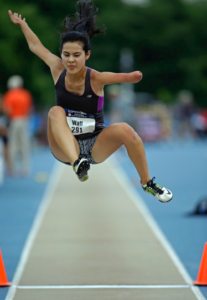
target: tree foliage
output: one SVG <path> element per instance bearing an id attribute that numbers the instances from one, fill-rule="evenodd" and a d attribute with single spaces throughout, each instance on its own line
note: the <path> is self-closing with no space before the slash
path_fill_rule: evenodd
<path id="1" fill-rule="evenodd" d="M 207 56 L 206 52 L 207 40 L 207 4 L 202 1 L 189 4 L 180 0 L 155 0 L 146 6 L 132 5 L 125 4 L 119 0 L 108 1 L 94 0 L 95 4 L 99 7 L 98 24 L 107 26 L 107 32 L 105 36 L 95 37 L 92 41 L 92 55 L 88 63 L 92 68 L 102 71 L 120 72 L 119 61 L 121 48 L 130 47 L 134 54 L 134 69 L 143 71 L 143 80 L 134 87 L 138 91 L 150 92 L 157 95 L 169 93 L 175 95 L 180 89 L 187 89 L 192 91 L 197 102 L 201 105 L 206 106 L 207 85 Z M 8 15 L 8 9 L 20 13 L 25 17 L 28 24 L 48 49 L 55 54 L 59 56 L 59 38 L 58 33 L 59 27 L 65 16 L 75 12 L 76 1 L 54 0 L 47 1 L 43 0 L 36 0 L 29 4 L 26 0 L 21 0 L 17 2 L 0 0 L 1 5 L 0 16 L 0 69 L 0 91 L 5 92 L 8 77 L 17 73 L 25 79 L 25 87 L 32 92 L 37 103 L 54 105 L 55 101 L 54 86 L 48 67 L 30 52 L 20 28 L 12 24 Z"/>

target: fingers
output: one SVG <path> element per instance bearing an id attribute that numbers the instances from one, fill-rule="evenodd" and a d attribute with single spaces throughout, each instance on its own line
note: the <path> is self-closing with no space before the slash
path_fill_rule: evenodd
<path id="1" fill-rule="evenodd" d="M 12 13 L 12 12 L 10 9 L 8 12 L 11 18 L 14 17 L 16 19 L 18 19 L 22 21 L 26 22 L 26 18 L 22 19 L 22 15 L 17 13 Z"/>
<path id="2" fill-rule="evenodd" d="M 10 17 L 14 16 L 13 15 L 12 11 L 10 9 L 8 12 Z"/>
<path id="3" fill-rule="evenodd" d="M 20 15 L 17 13 L 13 13 L 13 17 L 14 16 L 17 18 L 21 18 L 21 13 Z M 12 14 L 12 12 L 10 10 L 11 13 L 9 14 Z"/>

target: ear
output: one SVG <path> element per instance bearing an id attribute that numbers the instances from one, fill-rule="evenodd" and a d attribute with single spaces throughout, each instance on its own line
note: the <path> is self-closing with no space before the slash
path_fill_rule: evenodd
<path id="1" fill-rule="evenodd" d="M 90 57 L 91 53 L 90 49 L 85 56 L 85 60 L 87 61 Z"/>

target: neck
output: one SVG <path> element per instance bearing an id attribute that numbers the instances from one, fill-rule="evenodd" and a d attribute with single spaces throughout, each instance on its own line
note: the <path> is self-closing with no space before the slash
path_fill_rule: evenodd
<path id="1" fill-rule="evenodd" d="M 79 72 L 75 74 L 70 74 L 67 70 L 66 73 L 66 77 L 70 83 L 75 83 L 76 81 L 76 83 L 81 80 L 85 78 L 85 75 L 87 70 L 86 66 L 83 66 L 82 70 L 81 68 Z"/>

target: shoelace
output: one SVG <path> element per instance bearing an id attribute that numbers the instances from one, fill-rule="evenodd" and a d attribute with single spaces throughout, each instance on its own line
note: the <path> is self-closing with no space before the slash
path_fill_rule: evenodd
<path id="1" fill-rule="evenodd" d="M 157 193 L 162 194 L 165 192 L 163 191 L 159 188 L 159 186 L 158 188 L 154 182 L 155 178 L 154 176 L 147 184 L 148 186 L 149 187 L 156 191 Z"/>

